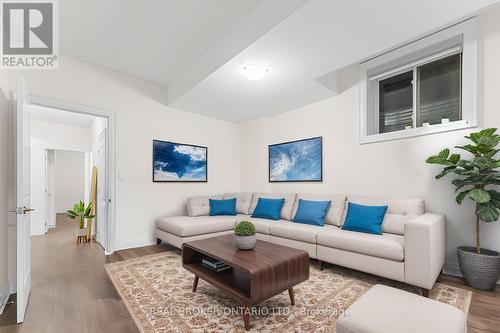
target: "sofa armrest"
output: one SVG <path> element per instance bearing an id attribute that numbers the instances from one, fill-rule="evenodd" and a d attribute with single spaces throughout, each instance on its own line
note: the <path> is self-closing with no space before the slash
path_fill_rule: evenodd
<path id="1" fill-rule="evenodd" d="M 446 253 L 446 224 L 444 215 L 429 213 L 425 213 L 406 223 L 404 228 L 405 246 L 405 282 L 426 289 L 431 289 L 434 284 L 444 265 Z"/>

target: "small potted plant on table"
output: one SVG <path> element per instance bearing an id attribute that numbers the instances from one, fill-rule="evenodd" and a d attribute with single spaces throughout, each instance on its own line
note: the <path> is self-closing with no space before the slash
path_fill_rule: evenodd
<path id="1" fill-rule="evenodd" d="M 82 241 L 90 241 L 87 238 L 87 228 L 85 228 L 85 220 L 94 218 L 96 216 L 91 214 L 91 203 L 86 208 L 84 203 L 81 200 L 79 203 L 75 204 L 72 210 L 67 210 L 67 216 L 72 219 L 76 220 L 78 226 L 75 232 L 77 239 L 77 244 Z"/>
<path id="2" fill-rule="evenodd" d="M 500 183 L 500 160 L 495 157 L 500 150 L 497 147 L 500 142 L 500 135 L 495 134 L 497 128 L 488 128 L 465 137 L 473 142 L 456 148 L 466 151 L 472 155 L 469 159 L 462 159 L 459 154 L 450 154 L 450 149 L 444 149 L 437 155 L 432 156 L 427 159 L 427 163 L 443 165 L 443 170 L 434 178 L 439 179 L 448 174 L 452 173 L 458 176 L 451 182 L 456 188 L 456 192 L 460 192 L 455 199 L 458 204 L 462 204 L 464 198 L 470 198 L 475 203 L 476 247 L 462 246 L 457 248 L 458 261 L 460 269 L 467 283 L 472 287 L 483 290 L 488 290 L 494 288 L 500 276 L 500 254 L 492 250 L 481 248 L 480 243 L 480 222 L 494 222 L 499 219 L 500 211 L 500 194 L 497 190 Z"/>
<path id="3" fill-rule="evenodd" d="M 251 222 L 247 221 L 242 221 L 237 224 L 235 231 L 235 238 L 237 247 L 242 250 L 248 250 L 253 249 L 256 243 L 256 231 L 255 227 Z"/>

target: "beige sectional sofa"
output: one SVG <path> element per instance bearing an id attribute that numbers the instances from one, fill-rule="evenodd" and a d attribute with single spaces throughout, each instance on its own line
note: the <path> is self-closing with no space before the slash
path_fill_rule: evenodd
<path id="1" fill-rule="evenodd" d="M 232 233 L 237 222 L 247 219 L 255 224 L 259 239 L 307 251 L 312 258 L 418 286 L 426 290 L 431 289 L 444 264 L 445 258 L 445 216 L 438 214 L 426 213 L 422 199 L 392 199 L 345 195 L 319 195 L 284 193 L 232 193 L 208 197 L 195 197 L 188 199 L 187 206 L 188 216 L 164 217 L 157 219 L 155 237 L 181 249 L 183 243 L 194 240 Z M 340 228 L 345 217 L 348 202 L 370 205 L 387 205 L 388 209 L 382 227 L 383 235 L 375 235 L 343 230 Z M 314 200 L 330 200 L 331 204 L 323 227 L 291 222 L 296 212 L 299 199 Z M 280 221 L 250 218 L 259 198 L 285 198 Z M 209 199 L 237 198 L 237 216 L 209 216 Z"/>

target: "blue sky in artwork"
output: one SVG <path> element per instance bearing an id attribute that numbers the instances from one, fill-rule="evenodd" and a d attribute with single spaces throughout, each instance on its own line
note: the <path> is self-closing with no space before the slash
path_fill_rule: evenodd
<path id="1" fill-rule="evenodd" d="M 154 149 L 154 179 L 158 181 L 206 181 L 207 159 L 207 153 L 206 148 L 160 141 L 153 141 Z"/>
<path id="2" fill-rule="evenodd" d="M 270 175 L 272 181 L 283 181 L 306 180 L 310 181 L 321 180 L 321 137 L 313 139 L 270 146 L 269 152 L 270 164 Z"/>

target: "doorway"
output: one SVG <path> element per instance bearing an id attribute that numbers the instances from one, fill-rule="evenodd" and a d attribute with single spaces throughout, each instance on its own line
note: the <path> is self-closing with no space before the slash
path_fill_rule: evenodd
<path id="1" fill-rule="evenodd" d="M 14 226 L 14 233 L 9 236 L 9 283 L 17 294 L 17 322 L 23 322 L 31 288 L 32 269 L 31 264 L 31 215 L 34 211 L 32 207 L 31 168 L 31 147 L 30 107 L 49 108 L 67 116 L 71 114 L 94 117 L 101 120 L 98 124 L 107 124 L 99 132 L 106 128 L 104 155 L 100 158 L 105 161 L 105 171 L 103 184 L 105 196 L 106 208 L 101 214 L 105 215 L 107 224 L 101 237 L 102 245 L 106 254 L 112 253 L 114 248 L 115 214 L 114 196 L 116 187 L 115 182 L 115 128 L 116 120 L 114 112 L 54 100 L 42 97 L 30 95 L 22 78 L 15 93 L 13 121 L 14 154 L 13 167 L 15 178 L 13 186 L 12 200 L 14 207 L 13 223 L 8 223 Z M 88 149 L 82 149 L 77 145 L 72 146 L 66 142 L 62 144 L 50 142 L 44 146 L 43 156 L 49 158 L 51 150 L 73 150 L 85 152 L 87 161 L 91 161 L 92 146 Z M 43 199 L 39 209 L 45 212 L 52 204 L 48 195 L 43 195 Z M 44 213 L 41 218 L 47 222 L 46 230 L 49 223 L 49 214 Z M 44 174 L 43 179 L 47 180 L 46 166 L 50 164 L 44 161 Z M 61 131 L 43 131 L 50 134 L 59 135 Z M 50 194 L 48 186 L 41 186 Z M 87 193 L 91 193 L 86 191 L 84 196 L 88 198 Z"/>
<path id="2" fill-rule="evenodd" d="M 91 241 L 95 238 L 106 250 L 108 212 L 107 169 L 107 152 L 106 148 L 107 140 L 107 120 L 101 117 L 87 115 L 36 105 L 29 105 L 31 131 L 31 206 L 33 210 L 31 214 L 31 236 L 42 235 L 57 227 L 58 215 L 65 214 L 81 201 L 85 207 L 91 206 L 92 212 L 96 217 L 84 226 L 88 229 L 87 239 Z"/>

